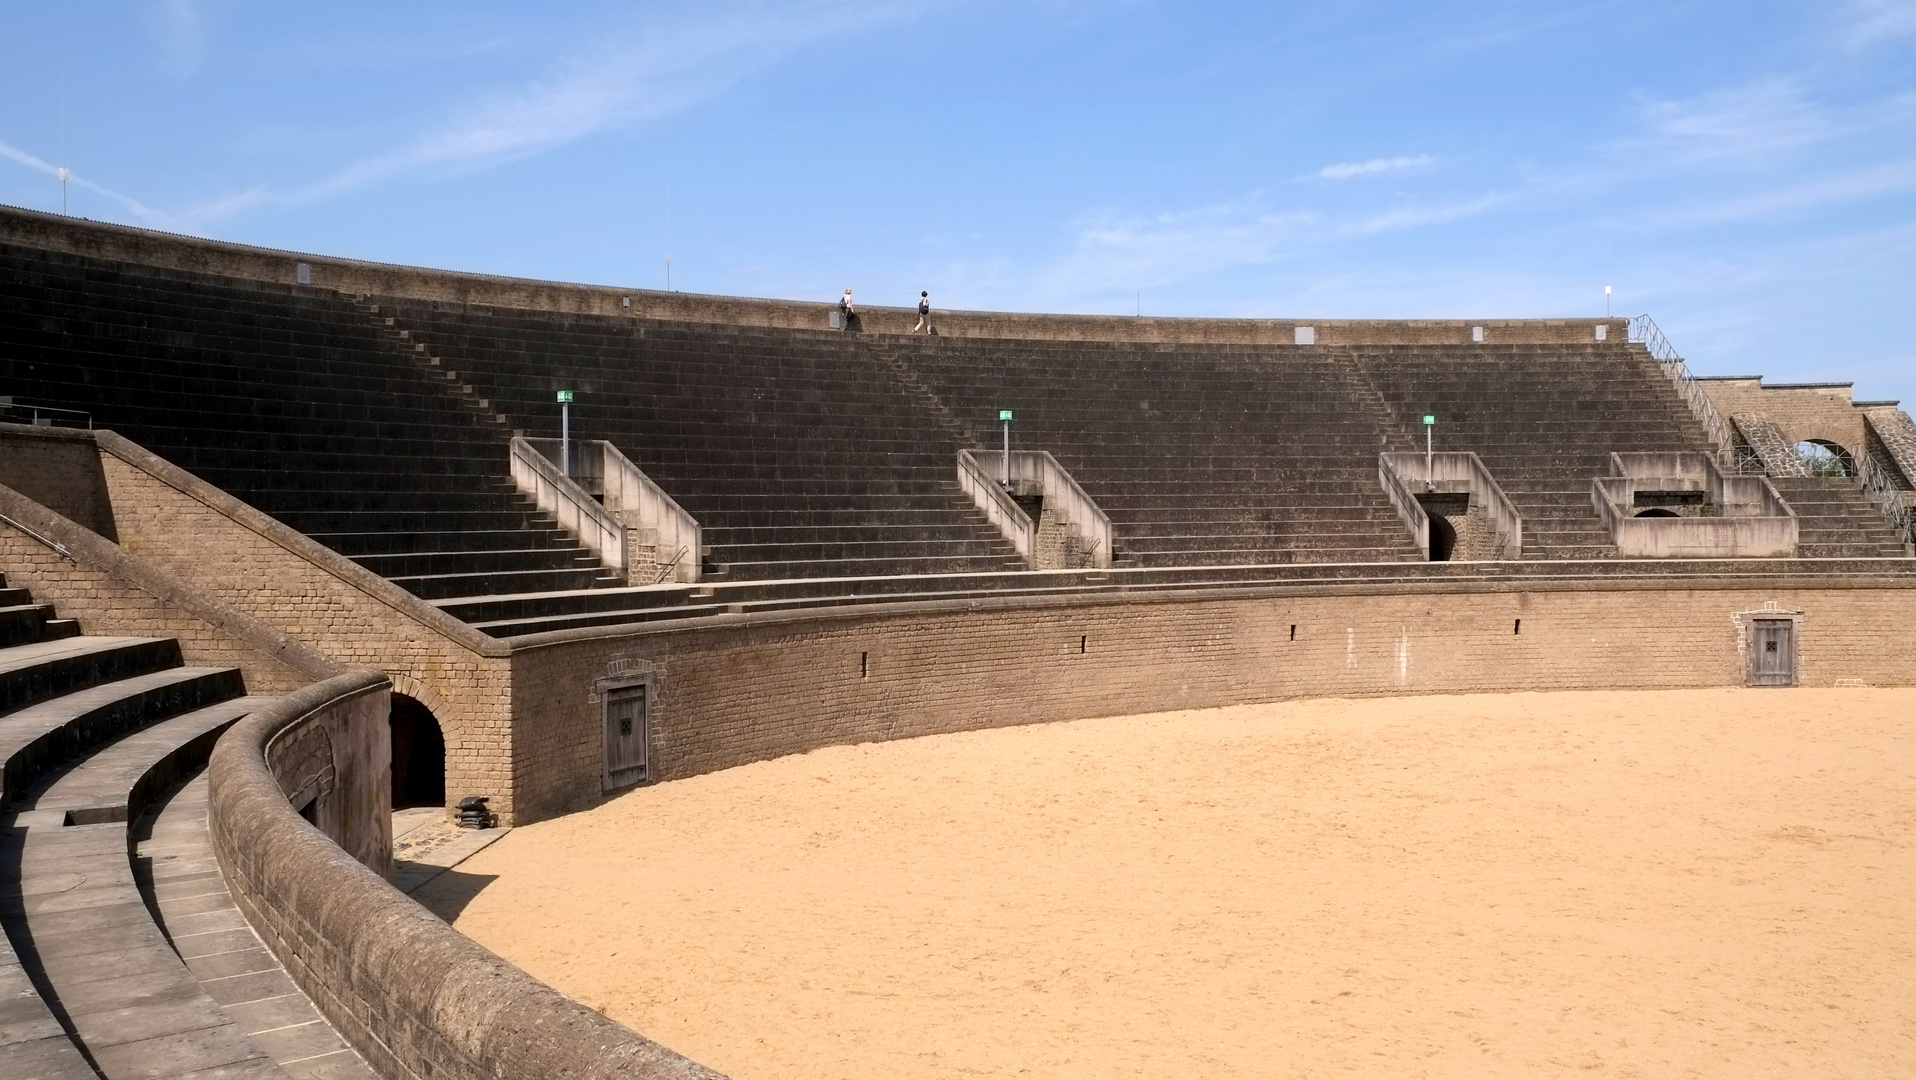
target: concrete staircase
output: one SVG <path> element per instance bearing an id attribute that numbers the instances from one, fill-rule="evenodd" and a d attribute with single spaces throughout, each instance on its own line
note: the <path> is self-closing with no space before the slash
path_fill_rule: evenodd
<path id="1" fill-rule="evenodd" d="M 1909 556 L 1908 549 L 1880 511 L 1867 500 L 1852 477 L 1770 476 L 1770 482 L 1798 517 L 1799 529 L 1798 556 L 1806 558 L 1840 558 L 1847 557 L 1896 558 Z"/>
<path id="2" fill-rule="evenodd" d="M 491 407 L 536 438 L 560 435 L 554 390 L 574 390 L 573 434 L 611 441 L 698 519 L 704 531 L 708 580 L 745 580 L 996 572 L 1024 566 L 954 482 L 956 443 L 948 422 L 859 336 L 826 331 L 778 330 L 520 310 L 484 310 L 407 299 L 379 298 L 379 313 L 475 389 Z"/>
<path id="3" fill-rule="evenodd" d="M 887 347 L 960 421 L 973 445 L 997 446 L 999 408 L 1014 410 L 1013 446 L 1050 450 L 1113 521 L 1118 555 L 1143 567 L 1406 561 L 1421 557 L 1376 482 L 1376 454 L 1390 445 L 1374 393 L 1332 354 L 1321 350 L 1238 345 L 1156 344 L 898 337 Z"/>
<path id="4" fill-rule="evenodd" d="M 1616 558 L 1617 552 L 1591 501 L 1592 480 L 1610 473 L 1610 452 L 1714 449 L 1705 431 L 1640 344 L 1594 342 L 1572 345 L 1352 346 L 1341 349 L 1379 391 L 1399 431 L 1410 433 L 1421 450 L 1421 416 L 1434 413 L 1437 449 L 1477 452 L 1524 520 L 1524 559 L 1558 560 Z"/>
<path id="5" fill-rule="evenodd" d="M 204 765 L 219 734 L 262 702 L 246 696 L 238 670 L 185 666 L 173 639 L 85 636 L 18 589 L 0 590 L 0 850 L 0 1077 L 60 1080 L 178 1077 L 280 1078 L 323 1074 L 283 1068 L 208 992 L 181 957 L 194 948 L 182 926 L 169 937 L 148 912 L 154 889 L 174 879 L 149 870 L 143 883 L 129 854 L 129 825 Z M 210 933 L 237 933 L 244 923 Z"/>
<path id="6" fill-rule="evenodd" d="M 428 371 L 406 343 L 334 293 L 224 279 L 0 244 L 0 388 L 25 399 L 89 411 L 95 420 L 424 598 L 433 598 L 615 585 L 591 553 L 518 494 L 507 470 L 507 431 L 468 394 Z"/>

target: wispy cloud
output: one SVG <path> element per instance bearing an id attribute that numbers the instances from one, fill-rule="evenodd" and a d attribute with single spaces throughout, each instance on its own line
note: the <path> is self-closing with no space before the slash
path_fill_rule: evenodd
<path id="1" fill-rule="evenodd" d="M 289 201 L 313 201 L 401 174 L 429 171 L 463 172 L 519 160 L 598 133 L 674 113 L 715 95 L 764 65 L 852 26 L 867 30 L 912 13 L 913 5 L 898 2 L 862 3 L 852 0 L 826 0 L 794 6 L 737 5 L 716 11 L 705 9 L 696 19 L 637 31 L 569 60 L 548 77 L 477 102 L 440 127 L 424 133 L 407 146 L 352 162 L 326 181 L 290 197 Z"/>
<path id="2" fill-rule="evenodd" d="M 90 180 L 73 173 L 69 169 L 66 181 L 72 185 L 104 196 L 117 202 L 130 213 L 150 223 L 159 223 L 167 217 L 164 213 L 147 206 L 130 197 L 97 184 Z M 56 179 L 60 178 L 61 168 L 4 142 L 0 142 L 0 156 Z"/>
<path id="3" fill-rule="evenodd" d="M 206 32 L 205 14 L 200 5 L 192 0 L 150 0 L 145 6 L 145 19 L 159 51 L 162 68 L 169 73 L 182 78 L 192 75 L 200 66 L 204 55 Z"/>
<path id="4" fill-rule="evenodd" d="M 1160 287 L 1232 267 L 1269 265 L 1305 255 L 1319 255 L 1330 246 L 1370 236 L 1437 226 L 1488 212 L 1513 201 L 1509 196 L 1495 192 L 1459 201 L 1403 204 L 1385 208 L 1333 213 L 1310 207 L 1270 206 L 1262 189 L 1239 199 L 1186 210 L 1146 216 L 1099 215 L 1079 221 L 1072 249 L 1034 276 L 1033 300 L 1070 304 L 1106 291 Z"/>
<path id="5" fill-rule="evenodd" d="M 1845 13 L 1848 18 L 1848 39 L 1851 45 L 1859 46 L 1871 44 L 1881 40 L 1916 33 L 1916 0 L 1851 0 Z"/>
<path id="6" fill-rule="evenodd" d="M 1328 165 L 1310 175 L 1327 180 L 1341 180 L 1423 168 L 1434 163 L 1435 159 L 1431 154 L 1372 159 L 1364 162 L 1340 163 Z"/>
<path id="7" fill-rule="evenodd" d="M 1704 221 L 1715 223 L 1771 217 L 1810 210 L 1827 204 L 1901 193 L 1916 190 L 1916 160 L 1886 164 L 1858 171 L 1825 176 L 1745 196 L 1717 201 L 1707 206 L 1688 209 L 1672 219 L 1671 224 L 1681 220 Z"/>
<path id="8" fill-rule="evenodd" d="M 1692 99 L 1651 102 L 1642 107 L 1643 133 L 1618 143 L 1616 148 L 1637 153 L 1648 152 L 1663 159 L 1689 163 L 1722 160 L 1751 162 L 1776 161 L 1796 150 L 1841 134 L 1841 127 L 1811 101 L 1800 86 L 1790 81 L 1772 79 L 1710 92 Z"/>
<path id="9" fill-rule="evenodd" d="M 547 76 L 479 98 L 400 147 L 352 160 L 318 183 L 288 191 L 259 186 L 181 211 L 166 212 L 76 177 L 71 181 L 115 200 L 145 224 L 188 231 L 249 209 L 267 205 L 308 205 L 408 175 L 458 175 L 530 157 L 596 134 L 664 116 L 708 99 L 769 64 L 826 38 L 843 37 L 848 26 L 863 33 L 910 16 L 926 5 L 905 0 L 817 0 L 792 6 L 755 2 L 706 7 L 678 22 L 610 34 L 605 42 L 560 62 Z M 203 16 L 192 0 L 160 0 L 148 11 L 155 34 L 178 59 L 198 64 Z M 0 143 L 0 155 L 55 176 L 58 169 L 32 155 Z"/>

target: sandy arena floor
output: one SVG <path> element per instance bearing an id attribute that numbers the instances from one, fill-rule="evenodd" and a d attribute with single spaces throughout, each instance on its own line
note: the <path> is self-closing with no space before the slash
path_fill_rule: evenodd
<path id="1" fill-rule="evenodd" d="M 560 989 L 737 1080 L 994 1077 L 1916 1077 L 1916 691 L 1862 689 L 1529 694 L 1302 702 L 1039 726 L 833 749 L 636 791 L 591 812 L 516 830 L 428 887 L 422 898 L 472 936 Z"/>

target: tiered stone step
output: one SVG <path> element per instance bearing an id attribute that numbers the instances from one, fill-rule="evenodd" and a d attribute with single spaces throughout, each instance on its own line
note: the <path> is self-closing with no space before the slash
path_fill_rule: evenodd
<path id="1" fill-rule="evenodd" d="M 1770 477 L 1770 482 L 1798 517 L 1799 537 L 1798 556 L 1807 558 L 1906 557 L 1908 553 L 1898 534 L 1850 477 Z"/>
<path id="2" fill-rule="evenodd" d="M 1422 448 L 1422 416 L 1434 413 L 1437 449 L 1477 452 L 1523 519 L 1525 559 L 1612 559 L 1618 554 L 1591 501 L 1592 480 L 1609 474 L 1611 452 L 1713 451 L 1706 432 L 1641 344 L 1594 342 L 1572 345 L 1347 346 L 1339 349 L 1377 390 L 1397 430 Z"/>
<path id="3" fill-rule="evenodd" d="M 554 390 L 574 389 L 573 434 L 612 441 L 701 522 L 709 576 L 731 580 L 829 576 L 983 572 L 1023 568 L 1008 544 L 953 482 L 957 444 L 935 414 L 855 337 L 823 332 L 779 331 L 525 311 L 485 310 L 378 297 L 379 312 L 532 436 L 557 437 L 560 425 Z"/>
<path id="4" fill-rule="evenodd" d="M 163 932 L 154 922 L 129 855 L 128 823 L 203 766 L 221 732 L 263 702 L 246 696 L 237 670 L 185 667 L 173 639 L 65 636 L 68 625 L 41 612 L 38 641 L 14 628 L 0 654 L 0 929 L 0 1075 L 63 1080 L 216 1076 L 260 1080 L 335 1074 L 283 1069 L 208 993 L 181 960 L 204 934 Z M 213 932 L 249 931 L 242 923 Z M 224 947 L 216 936 L 203 945 Z"/>
<path id="5" fill-rule="evenodd" d="M 438 597 L 486 590 L 567 589 L 616 583 L 578 543 L 516 493 L 507 471 L 506 437 L 382 335 L 353 305 L 328 292 L 226 280 L 0 244 L 0 371 L 9 392 L 42 403 L 88 410 L 95 419 L 324 544 L 351 536 L 334 548 L 423 597 Z M 424 551 L 442 553 L 427 570 L 395 569 L 379 557 Z M 499 533 L 524 537 L 501 543 Z"/>
<path id="6" fill-rule="evenodd" d="M 1388 445 L 1374 400 L 1332 356 L 1312 350 L 1236 345 L 1187 345 L 904 338 L 886 341 L 886 353 L 942 401 L 976 446 L 999 444 L 998 409 L 1013 410 L 1013 445 L 1050 450 L 1113 520 L 1120 555 L 1145 567 L 1288 563 L 1406 561 L 1421 558 L 1376 481 L 1376 454 Z"/>

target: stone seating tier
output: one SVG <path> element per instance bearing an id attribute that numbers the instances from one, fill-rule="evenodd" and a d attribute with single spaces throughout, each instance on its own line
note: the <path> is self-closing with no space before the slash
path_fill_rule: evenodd
<path id="1" fill-rule="evenodd" d="M 0 382 L 18 399 L 88 410 L 97 426 L 109 427 L 325 544 L 332 534 L 353 534 L 351 559 L 418 551 L 423 528 L 447 531 L 423 545 L 434 552 L 476 552 L 471 566 L 441 558 L 432 574 L 394 577 L 397 583 L 429 598 L 471 588 L 572 588 L 614 583 L 610 576 L 579 571 L 587 552 L 517 494 L 506 469 L 505 434 L 488 427 L 415 362 L 389 348 L 357 309 L 336 296 L 0 245 L 0 289 L 10 300 L 0 311 Z M 488 545 L 456 533 L 529 533 L 534 541 Z"/>
<path id="2" fill-rule="evenodd" d="M 41 1080 L 86 1080 L 215 1076 L 259 1080 L 321 1075 L 371 1080 L 323 1022 L 303 1032 L 297 1047 L 272 1032 L 286 1030 L 280 1018 L 241 1023 L 224 1008 L 273 995 L 272 1018 L 292 1016 L 297 990 L 288 986 L 252 993 L 226 979 L 217 1002 L 180 957 L 259 944 L 242 922 L 230 916 L 179 918 L 162 931 L 152 916 L 159 889 L 189 874 L 132 856 L 129 824 L 203 766 L 221 732 L 264 702 L 246 695 L 237 669 L 184 667 L 173 639 L 75 636 L 70 622 L 41 617 L 38 636 L 22 632 L 34 620 L 16 621 L 0 652 L 0 931 L 0 1075 Z M 216 870 L 194 866 L 190 870 L 219 888 Z M 324 1073 L 304 1069 L 301 1060 L 328 1063 Z M 0 588 L 0 598 L 17 600 L 21 590 Z M 333 1040 L 333 1053 L 319 1058 L 326 1036 Z"/>
<path id="3" fill-rule="evenodd" d="M 955 443 L 938 439 L 936 417 L 843 336 L 736 333 L 713 327 L 679 327 L 648 321 L 492 312 L 379 298 L 378 309 L 535 438 L 559 435 L 554 389 L 574 389 L 573 433 L 611 441 L 701 522 L 710 568 L 731 579 L 911 573 L 969 573 L 1022 567 L 1007 541 L 981 515 L 955 484 Z"/>

